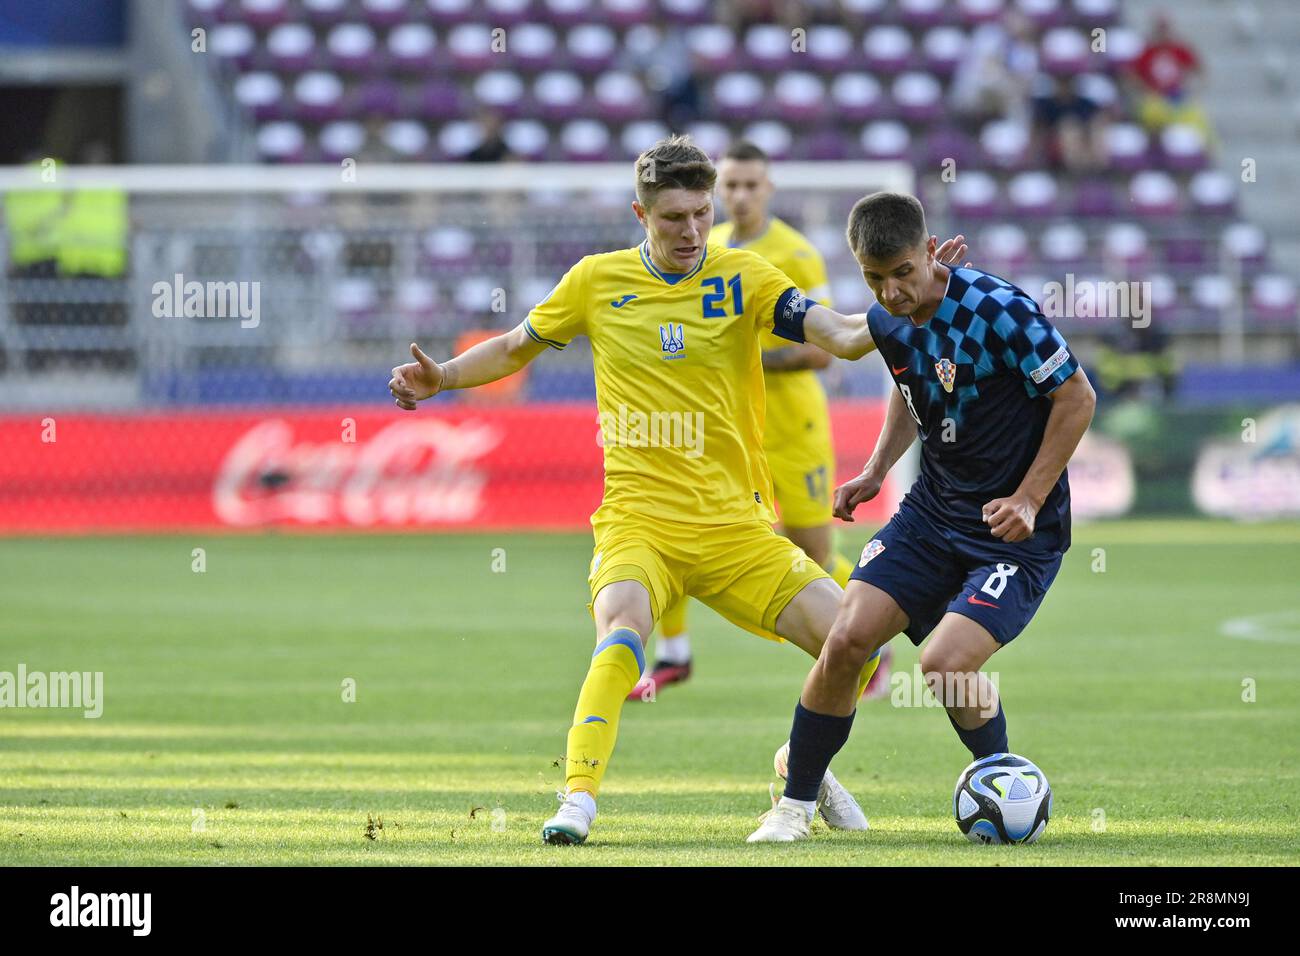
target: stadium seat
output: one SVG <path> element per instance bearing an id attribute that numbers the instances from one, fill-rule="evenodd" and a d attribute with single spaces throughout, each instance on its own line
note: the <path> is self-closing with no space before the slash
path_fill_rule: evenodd
<path id="1" fill-rule="evenodd" d="M 1158 217 L 1174 215 L 1179 209 L 1179 198 L 1177 185 L 1171 176 L 1160 170 L 1146 170 L 1136 173 L 1130 183 L 1130 201 L 1137 212 L 1145 216 Z"/>
<path id="2" fill-rule="evenodd" d="M 473 85 L 473 96 L 479 104 L 504 117 L 512 118 L 527 111 L 524 83 L 517 74 L 508 70 L 492 70 L 479 75 Z"/>
<path id="3" fill-rule="evenodd" d="M 1042 32 L 1058 26 L 1068 18 L 1068 12 L 1061 0 L 1014 0 L 1014 7 L 1021 14 L 1026 17 Z"/>
<path id="4" fill-rule="evenodd" d="M 836 113 L 845 122 L 854 123 L 866 121 L 882 116 L 885 111 L 885 104 L 880 85 L 869 73 L 854 72 L 839 75 L 832 82 L 830 92 L 831 100 Z"/>
<path id="5" fill-rule="evenodd" d="M 347 72 L 360 72 L 370 70 L 377 66 L 375 54 L 378 44 L 373 28 L 365 24 L 348 22 L 335 25 L 327 34 L 325 44 L 328 65 L 334 69 Z"/>
<path id="6" fill-rule="evenodd" d="M 608 128 L 600 121 L 589 119 L 577 119 L 565 124 L 561 132 L 560 143 L 564 158 L 576 162 L 591 162 L 609 160 L 610 156 L 609 150 L 611 137 Z"/>
<path id="7" fill-rule="evenodd" d="M 998 22 L 1004 16 L 1004 0 L 956 0 L 957 13 L 965 24 L 972 27 L 987 23 Z"/>
<path id="8" fill-rule="evenodd" d="M 746 64 L 749 68 L 762 73 L 774 73 L 788 68 L 796 55 L 792 50 L 792 33 L 784 27 L 776 24 L 759 24 L 751 27 L 746 31 L 743 42 Z"/>
<path id="9" fill-rule="evenodd" d="M 941 126 L 930 130 L 925 139 L 922 154 L 922 161 L 932 168 L 963 170 L 978 165 L 980 158 L 980 149 L 975 140 L 960 128 Z"/>
<path id="10" fill-rule="evenodd" d="M 507 52 L 516 67 L 530 71 L 546 69 L 557 62 L 558 38 L 555 30 L 550 25 L 535 23 L 522 23 L 510 32 Z"/>
<path id="11" fill-rule="evenodd" d="M 1195 174 L 1188 183 L 1187 192 L 1193 208 L 1199 215 L 1216 216 L 1230 215 L 1235 211 L 1237 191 L 1236 179 L 1219 170 L 1204 170 Z"/>
<path id="12" fill-rule="evenodd" d="M 349 98 L 350 102 L 355 105 L 348 109 L 347 114 L 363 118 L 396 119 L 409 113 L 409 103 L 403 98 L 402 89 L 396 82 L 384 76 L 375 76 L 360 83 Z"/>
<path id="13" fill-rule="evenodd" d="M 1157 272 L 1146 275 L 1143 280 L 1150 283 L 1150 295 L 1149 304 L 1154 322 L 1158 316 L 1162 325 L 1178 324 L 1182 303 L 1177 285 L 1173 278 L 1166 273 Z"/>
<path id="14" fill-rule="evenodd" d="M 756 144 L 774 160 L 781 160 L 789 158 L 794 144 L 794 138 L 790 129 L 786 124 L 773 120 L 763 120 L 750 125 L 742 131 L 743 138 Z"/>
<path id="15" fill-rule="evenodd" d="M 912 144 L 911 134 L 908 126 L 896 120 L 876 120 L 863 127 L 859 140 L 862 151 L 866 158 L 874 160 L 886 160 L 905 159 L 909 157 Z"/>
<path id="16" fill-rule="evenodd" d="M 985 158 L 989 165 L 1004 170 L 1019 170 L 1027 165 L 1029 158 L 1030 137 L 1029 130 L 1020 123 L 1010 120 L 996 120 L 985 125 L 980 134 L 980 144 Z"/>
<path id="17" fill-rule="evenodd" d="M 1295 281 L 1289 276 L 1276 274 L 1258 276 L 1252 284 L 1250 290 L 1250 304 L 1252 312 L 1260 321 L 1272 323 L 1294 323 L 1297 318 L 1297 289 Z"/>
<path id="18" fill-rule="evenodd" d="M 387 34 L 386 45 L 390 61 L 395 68 L 402 71 L 421 73 L 431 70 L 435 65 L 438 40 L 435 31 L 425 23 L 405 23 L 394 28 Z"/>
<path id="19" fill-rule="evenodd" d="M 344 88 L 342 80 L 335 74 L 325 71 L 313 71 L 302 74 L 293 84 L 293 98 L 297 118 L 304 121 L 322 123 L 341 117 Z"/>
<path id="20" fill-rule="evenodd" d="M 901 118 L 908 122 L 917 124 L 928 123 L 938 119 L 942 116 L 944 109 L 941 84 L 933 75 L 919 71 L 909 71 L 899 75 L 892 84 L 890 94 L 899 111 Z"/>
<path id="21" fill-rule="evenodd" d="M 1108 166 L 1120 172 L 1136 172 L 1149 166 L 1151 161 L 1149 137 L 1144 129 L 1135 123 L 1120 122 L 1111 124 L 1105 131 L 1105 145 Z"/>
<path id="22" fill-rule="evenodd" d="M 816 127 L 801 133 L 795 142 L 792 155 L 797 159 L 819 161 L 835 161 L 849 159 L 853 150 L 852 142 L 842 131 L 839 126 L 834 124 Z"/>
<path id="23" fill-rule="evenodd" d="M 1027 171 L 1015 175 L 1007 183 L 1007 195 L 1013 209 L 1017 215 L 1029 217 L 1049 216 L 1058 213 L 1058 185 L 1055 177 L 1043 171 Z"/>
<path id="24" fill-rule="evenodd" d="M 367 138 L 366 129 L 359 123 L 352 120 L 340 120 L 326 124 L 320 129 L 317 139 L 319 154 L 324 162 L 337 163 L 346 158 L 356 159 L 365 147 Z"/>
<path id="25" fill-rule="evenodd" d="M 482 0 L 485 16 L 492 26 L 511 29 L 521 24 L 530 18 L 534 0 Z"/>
<path id="26" fill-rule="evenodd" d="M 287 0 L 239 0 L 238 7 L 238 15 L 240 20 L 256 29 L 263 30 L 280 23 L 284 22 L 289 13 Z"/>
<path id="27" fill-rule="evenodd" d="M 717 78 L 713 86 L 713 102 L 718 118 L 734 122 L 752 121 L 762 113 L 762 105 L 765 95 L 764 85 L 758 77 L 751 73 L 737 71 L 725 74 Z"/>
<path id="28" fill-rule="evenodd" d="M 331 290 L 330 301 L 338 316 L 345 324 L 344 335 L 349 339 L 354 337 L 359 333 L 363 337 L 376 318 L 379 307 L 379 295 L 374 280 L 365 277 L 353 276 L 337 279 Z"/>
<path id="29" fill-rule="evenodd" d="M 1221 234 L 1222 249 L 1225 257 L 1236 264 L 1243 273 L 1249 273 L 1257 270 L 1263 266 L 1267 259 L 1267 240 L 1264 232 L 1256 224 L 1245 222 L 1237 222 L 1227 227 Z"/>
<path id="30" fill-rule="evenodd" d="M 256 46 L 256 38 L 252 29 L 243 23 L 225 23 L 213 27 L 208 34 L 207 49 L 215 58 L 233 63 L 242 70 L 249 68 Z"/>
<path id="31" fill-rule="evenodd" d="M 652 23 L 657 13 L 651 0 L 599 0 L 603 18 L 617 28 L 625 29 L 638 25 Z"/>
<path id="32" fill-rule="evenodd" d="M 360 9 L 364 20 L 374 27 L 388 29 L 407 20 L 410 13 L 410 0 L 360 0 Z"/>
<path id="33" fill-rule="evenodd" d="M 959 28 L 951 25 L 942 25 L 929 30 L 922 39 L 922 50 L 926 69 L 937 76 L 950 77 L 968 53 L 970 42 L 969 36 Z"/>
<path id="34" fill-rule="evenodd" d="M 403 120 L 399 119 L 385 124 L 380 133 L 381 140 L 397 159 L 407 161 L 426 161 L 430 158 L 429 153 L 431 141 L 427 128 L 420 122 L 413 120 Z"/>
<path id="35" fill-rule="evenodd" d="M 577 70 L 595 73 L 609 69 L 613 66 L 619 47 L 616 35 L 607 27 L 601 24 L 583 24 L 570 30 L 566 38 L 566 46 L 572 66 Z"/>
<path id="36" fill-rule="evenodd" d="M 1164 157 L 1164 166 L 1172 172 L 1190 172 L 1203 169 L 1207 162 L 1207 146 L 1204 134 L 1196 127 L 1184 124 L 1171 124 L 1161 131 L 1159 142 L 1161 151 Z"/>
<path id="37" fill-rule="evenodd" d="M 187 0 L 187 6 L 195 22 L 207 26 L 218 20 L 225 12 L 226 0 Z"/>
<path id="38" fill-rule="evenodd" d="M 1115 186 L 1110 180 L 1099 178 L 1086 178 L 1077 182 L 1074 188 L 1072 211 L 1076 216 L 1101 218 L 1114 215 L 1119 206 L 1119 202 Z"/>
<path id="39" fill-rule="evenodd" d="M 691 29 L 687 35 L 687 45 L 700 72 L 706 74 L 716 74 L 734 70 L 740 63 L 734 32 L 720 24 L 705 24 Z"/>
<path id="40" fill-rule="evenodd" d="M 560 122 L 576 118 L 582 110 L 585 95 L 582 80 L 572 72 L 556 70 L 542 73 L 534 80 L 532 94 L 540 116 L 547 120 Z"/>
<path id="41" fill-rule="evenodd" d="M 473 7 L 475 0 L 425 0 L 425 5 L 429 15 L 436 24 L 448 26 L 452 26 L 469 21 L 475 14 Z"/>
<path id="42" fill-rule="evenodd" d="M 539 161 L 547 157 L 551 139 L 549 131 L 546 125 L 534 119 L 517 119 L 504 124 L 502 135 L 511 153 L 528 160 Z"/>
<path id="43" fill-rule="evenodd" d="M 711 22 L 714 16 L 711 0 L 659 0 L 659 7 L 662 15 L 670 22 L 686 25 L 696 25 Z"/>
<path id="44" fill-rule="evenodd" d="M 271 72 L 258 71 L 243 74 L 236 79 L 233 89 L 234 97 L 238 103 L 252 114 L 255 120 L 262 121 L 282 118 L 283 84 L 277 75 Z"/>
<path id="45" fill-rule="evenodd" d="M 614 123 L 627 122 L 646 118 L 653 104 L 638 78 L 631 73 L 622 71 L 609 71 L 598 76 L 593 83 L 593 97 L 600 116 L 604 119 Z"/>
<path id="46" fill-rule="evenodd" d="M 807 59 L 814 69 L 822 72 L 835 74 L 852 68 L 855 45 L 853 35 L 842 26 L 822 24 L 810 26 L 807 33 Z"/>
<path id="47" fill-rule="evenodd" d="M 300 0 L 304 12 L 311 23 L 320 26 L 328 26 L 340 21 L 347 16 L 349 9 L 349 0 Z"/>
<path id="48" fill-rule="evenodd" d="M 478 23 L 462 23 L 451 29 L 446 36 L 446 45 L 449 57 L 456 70 L 473 73 L 488 69 L 497 65 L 497 54 L 492 51 L 493 41 L 492 30 L 486 25 Z"/>
<path id="49" fill-rule="evenodd" d="M 661 139 L 666 138 L 670 133 L 667 127 L 655 120 L 643 120 L 626 124 L 619 138 L 620 145 L 625 159 L 634 159 Z M 704 145 L 697 140 L 697 145 Z"/>
<path id="50" fill-rule="evenodd" d="M 1094 72 L 1082 74 L 1076 78 L 1075 87 L 1079 94 L 1097 105 L 1099 109 L 1105 112 L 1120 105 L 1119 91 L 1114 80 L 1109 76 L 1103 73 Z"/>
<path id="51" fill-rule="evenodd" d="M 1190 226 L 1180 226 L 1162 239 L 1162 256 L 1164 263 L 1178 273 L 1190 273 L 1202 271 L 1210 261 L 1207 237 L 1200 229 Z"/>
<path id="52" fill-rule="evenodd" d="M 305 157 L 306 138 L 301 127 L 295 123 L 287 121 L 270 122 L 259 128 L 256 137 L 256 143 L 259 154 L 269 161 L 286 163 L 301 162 Z"/>
<path id="53" fill-rule="evenodd" d="M 945 8 L 947 0 L 897 0 L 898 16 L 902 24 L 913 30 L 924 30 L 946 22 L 948 14 Z"/>
<path id="54" fill-rule="evenodd" d="M 275 70 L 282 72 L 301 72 L 312 68 L 318 64 L 316 41 L 315 35 L 309 27 L 300 23 L 287 23 L 272 28 L 267 34 L 265 40 L 265 48 L 269 63 Z"/>
<path id="55" fill-rule="evenodd" d="M 1105 231 L 1102 244 L 1103 256 L 1109 271 L 1130 275 L 1145 272 L 1150 263 L 1150 244 L 1147 232 L 1135 223 L 1113 223 Z M 1117 269 L 1110 269 L 1111 265 Z"/>
<path id="56" fill-rule="evenodd" d="M 972 242 L 972 246 L 980 250 L 981 259 L 987 258 L 988 270 L 1002 276 L 1016 274 L 1023 270 L 1029 260 L 1030 246 L 1025 231 L 1019 226 L 1009 223 L 998 223 L 989 226 L 982 231 L 978 240 Z"/>
<path id="57" fill-rule="evenodd" d="M 1118 20 L 1120 13 L 1119 0 L 1071 0 L 1072 13 L 1077 24 L 1090 28 L 1097 27 L 1108 27 Z"/>
<path id="58" fill-rule="evenodd" d="M 458 83 L 448 79 L 438 78 L 425 81 L 419 89 L 418 112 L 421 117 L 432 120 L 450 120 L 466 115 L 465 97 Z"/>
<path id="59" fill-rule="evenodd" d="M 1044 229 L 1039 238 L 1039 254 L 1044 262 L 1054 267 L 1071 266 L 1083 261 L 1088 249 L 1087 236 L 1081 228 L 1071 222 L 1060 222 L 1051 225 Z"/>
<path id="60" fill-rule="evenodd" d="M 872 27 L 864 36 L 862 43 L 867 67 L 876 73 L 896 73 L 908 68 L 912 63 L 913 42 L 910 34 L 900 27 L 892 25 Z"/>
<path id="61" fill-rule="evenodd" d="M 827 99 L 825 86 L 820 77 L 808 72 L 786 72 L 775 81 L 772 92 L 776 116 L 787 123 L 811 125 L 821 120 L 826 115 Z"/>
<path id="62" fill-rule="evenodd" d="M 991 175 L 978 170 L 969 170 L 960 172 L 948 188 L 948 193 L 954 218 L 959 221 L 966 219 L 985 219 L 993 216 L 999 211 L 999 197 L 997 183 Z"/>
<path id="63" fill-rule="evenodd" d="M 448 161 L 460 161 L 482 142 L 482 132 L 476 123 L 466 120 L 454 120 L 443 125 L 437 135 L 437 146 L 440 157 Z"/>
<path id="64" fill-rule="evenodd" d="M 592 22 L 597 19 L 596 5 L 595 0 L 541 0 L 538 19 L 564 27 L 571 27 Z"/>
<path id="65" fill-rule="evenodd" d="M 434 318 L 439 306 L 439 297 L 436 284 L 428 279 L 420 277 L 411 277 L 399 281 L 394 292 L 394 305 L 398 312 L 411 326 L 413 331 L 429 332 L 429 322 Z"/>
<path id="66" fill-rule="evenodd" d="M 1136 59 L 1145 47 L 1145 41 L 1137 31 L 1117 25 L 1106 29 L 1106 47 L 1104 55 L 1111 70 L 1116 71 L 1128 68 Z"/>
<path id="67" fill-rule="evenodd" d="M 1194 278 L 1190 285 L 1190 303 L 1192 307 L 1190 315 L 1194 318 L 1195 325 L 1210 328 L 1217 328 L 1225 314 L 1238 308 L 1240 304 L 1240 293 L 1236 285 L 1227 277 L 1217 274 L 1202 274 Z"/>
<path id="68" fill-rule="evenodd" d="M 463 228 L 454 226 L 443 226 L 428 231 L 421 237 L 420 250 L 422 255 L 435 274 L 457 275 L 473 265 L 475 243 L 472 233 Z"/>
<path id="69" fill-rule="evenodd" d="M 698 121 L 688 126 L 687 132 L 706 154 L 717 160 L 727 148 L 733 138 L 730 129 L 723 124 L 711 121 Z"/>
<path id="70" fill-rule="evenodd" d="M 1062 27 L 1049 30 L 1043 37 L 1040 48 L 1040 63 L 1043 70 L 1055 76 L 1075 76 L 1085 72 L 1090 68 L 1091 47 L 1085 35 L 1079 29 Z"/>

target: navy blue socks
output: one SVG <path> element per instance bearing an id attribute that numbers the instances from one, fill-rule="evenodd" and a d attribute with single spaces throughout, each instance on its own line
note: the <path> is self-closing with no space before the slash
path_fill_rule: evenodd
<path id="1" fill-rule="evenodd" d="M 963 730 L 949 714 L 949 719 L 962 742 L 970 751 L 975 760 L 992 754 L 1010 752 L 1007 736 L 1006 721 L 1000 699 L 997 713 L 984 724 L 973 730 Z"/>
<path id="2" fill-rule="evenodd" d="M 848 739 L 854 719 L 854 713 L 844 717 L 816 713 L 805 708 L 800 701 L 796 707 L 790 738 L 790 747 L 784 796 L 791 799 L 809 802 L 816 801 L 821 783 L 832 759 Z"/>

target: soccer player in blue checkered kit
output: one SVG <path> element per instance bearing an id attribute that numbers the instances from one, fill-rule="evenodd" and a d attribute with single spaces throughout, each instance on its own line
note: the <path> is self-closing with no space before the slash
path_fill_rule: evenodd
<path id="1" fill-rule="evenodd" d="M 896 384 L 876 449 L 860 475 L 835 490 L 834 515 L 849 522 L 855 507 L 877 495 L 886 474 L 919 434 L 922 443 L 920 475 L 887 525 L 866 545 L 847 587 L 833 629 L 805 684 L 793 721 L 784 795 L 749 841 L 788 841 L 807 838 L 820 780 L 849 735 L 855 711 L 858 677 L 867 658 L 901 631 L 922 648 L 920 666 L 960 738 L 975 759 L 1009 750 L 1006 716 L 995 687 L 979 669 L 1027 626 L 1056 575 L 1070 540 L 1070 493 L 1065 467 L 1094 415 L 1095 394 L 1070 347 L 1027 294 L 999 277 L 971 268 L 946 267 L 937 262 L 920 203 L 911 196 L 878 192 L 859 201 L 849 217 L 847 240 L 878 303 L 868 313 L 870 333 Z"/>

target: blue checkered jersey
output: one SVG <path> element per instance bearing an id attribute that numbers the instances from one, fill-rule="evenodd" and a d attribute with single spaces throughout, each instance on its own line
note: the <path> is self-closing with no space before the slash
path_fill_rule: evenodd
<path id="1" fill-rule="evenodd" d="M 920 476 L 908 494 L 909 500 L 945 527 L 980 536 L 990 536 L 982 517 L 982 506 L 990 500 L 1014 493 L 1038 452 L 1052 404 L 1046 396 L 1077 371 L 1078 363 L 1065 341 L 1027 294 L 1002 278 L 972 268 L 952 268 L 945 297 L 931 320 L 919 326 L 874 304 L 867 315 L 872 337 L 919 428 L 922 444 Z M 1065 550 L 1070 540 L 1069 487 L 1064 471 L 1037 515 L 1035 539 Z"/>

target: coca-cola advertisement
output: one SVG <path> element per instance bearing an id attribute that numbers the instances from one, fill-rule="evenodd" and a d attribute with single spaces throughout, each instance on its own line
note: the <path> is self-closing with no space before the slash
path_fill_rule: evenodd
<path id="1" fill-rule="evenodd" d="M 594 404 L 576 403 L 492 408 L 447 407 L 410 414 L 345 409 L 173 414 L 14 416 L 0 418 L 0 533 L 282 528 L 371 531 L 388 529 L 471 530 L 490 529 L 581 530 L 600 502 L 603 482 L 601 425 Z M 832 405 L 840 481 L 855 474 L 872 451 L 883 417 L 883 404 L 854 402 Z M 892 486 L 857 513 L 866 520 L 884 520 L 898 498 Z"/>

